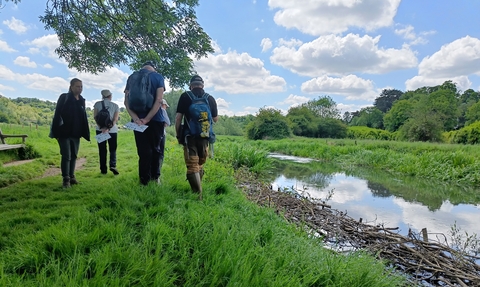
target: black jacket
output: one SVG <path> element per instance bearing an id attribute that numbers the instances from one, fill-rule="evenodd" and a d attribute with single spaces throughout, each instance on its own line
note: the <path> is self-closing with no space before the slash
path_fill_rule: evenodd
<path id="1" fill-rule="evenodd" d="M 61 94 L 57 102 L 49 136 L 52 138 L 62 138 L 71 137 L 78 138 L 82 137 L 88 141 L 90 141 L 90 133 L 86 111 L 85 103 L 85 99 L 80 95 L 78 100 L 76 100 L 72 93 Z"/>

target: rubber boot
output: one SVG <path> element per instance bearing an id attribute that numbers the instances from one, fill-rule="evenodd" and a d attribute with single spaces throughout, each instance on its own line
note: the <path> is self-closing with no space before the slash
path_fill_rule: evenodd
<path id="1" fill-rule="evenodd" d="M 63 182 L 62 187 L 65 188 L 70 188 L 71 186 L 70 181 L 70 177 L 68 176 L 64 177 L 63 178 Z"/>
<path id="2" fill-rule="evenodd" d="M 187 180 L 188 180 L 191 187 L 192 191 L 199 194 L 199 200 L 202 200 L 202 189 L 200 175 L 197 171 L 197 173 L 189 174 L 187 174 Z"/>

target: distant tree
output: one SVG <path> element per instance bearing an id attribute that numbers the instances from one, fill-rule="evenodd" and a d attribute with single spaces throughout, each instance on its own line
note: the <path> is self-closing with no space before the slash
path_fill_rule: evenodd
<path id="1" fill-rule="evenodd" d="M 338 119 L 328 118 L 324 118 L 319 121 L 317 128 L 317 136 L 315 137 L 324 138 L 346 138 L 347 136 L 347 132 L 348 128 L 347 125 L 340 120 Z"/>
<path id="2" fill-rule="evenodd" d="M 304 104 L 309 109 L 317 116 L 323 118 L 334 118 L 339 119 L 341 118 L 340 113 L 335 102 L 328 96 L 323 96 L 325 97 L 320 97 L 319 99 L 315 99 Z"/>
<path id="3" fill-rule="evenodd" d="M 312 110 L 308 108 L 306 104 L 302 104 L 302 105 L 290 108 L 287 115 L 287 119 L 294 135 L 300 136 L 311 137 L 315 137 L 319 120 L 320 118 L 316 116 Z"/>
<path id="4" fill-rule="evenodd" d="M 441 142 L 441 135 L 443 131 L 443 124 L 440 115 L 436 113 L 428 106 L 428 101 L 426 96 L 424 99 L 417 104 L 415 108 L 412 112 L 412 116 L 401 126 L 399 130 L 400 138 L 405 140 L 412 141 L 437 142 Z"/>
<path id="5" fill-rule="evenodd" d="M 477 121 L 480 121 L 480 102 L 477 102 L 469 107 L 466 113 L 466 120 L 467 120 L 465 124 L 468 125 L 472 124 Z"/>
<path id="6" fill-rule="evenodd" d="M 373 105 L 383 113 L 387 113 L 391 108 L 394 102 L 400 99 L 403 94 L 403 92 L 395 89 L 384 89 L 380 95 L 380 96 L 376 98 Z"/>
<path id="7" fill-rule="evenodd" d="M 348 123 L 349 125 L 353 117 L 353 113 L 351 113 L 347 111 L 348 112 L 345 112 L 342 118 L 343 122 L 348 125 Z"/>
<path id="8" fill-rule="evenodd" d="M 378 108 L 371 106 L 373 107 L 366 107 L 361 109 L 357 116 L 353 117 L 350 123 L 350 126 L 366 126 L 371 128 L 382 129 L 383 129 L 384 125 L 383 124 L 383 120 L 384 114 Z"/>
<path id="9" fill-rule="evenodd" d="M 225 135 L 240 136 L 244 135 L 242 126 L 236 121 L 232 118 L 224 115 L 221 115 L 216 123 L 215 122 L 214 128 L 214 132 L 218 135 Z"/>
<path id="10" fill-rule="evenodd" d="M 436 115 L 442 124 L 444 131 L 449 131 L 454 129 L 457 125 L 459 115 L 457 94 L 455 93 L 453 89 L 450 85 L 446 85 L 446 89 L 439 89 L 433 92 L 426 96 L 426 100 L 422 100 L 417 103 L 421 104 L 426 106 L 426 110 Z"/>
<path id="11" fill-rule="evenodd" d="M 266 139 L 280 139 L 288 137 L 291 135 L 291 132 L 287 122 L 286 117 L 282 115 L 280 110 L 278 110 L 271 108 L 261 108 L 254 121 L 249 123 L 246 128 L 246 133 L 248 138 L 253 140 Z"/>
<path id="12" fill-rule="evenodd" d="M 403 100 L 396 101 L 393 105 L 391 109 L 384 115 L 383 121 L 385 129 L 391 132 L 397 131 L 406 121 L 410 117 L 415 101 L 405 100 L 401 99 Z"/>
<path id="13" fill-rule="evenodd" d="M 457 128 L 459 129 L 463 127 L 472 123 L 471 119 L 468 119 L 467 113 L 469 109 L 470 108 L 475 104 L 480 101 L 480 92 L 477 92 L 472 89 L 467 89 L 459 98 L 459 103 L 458 112 L 459 114 Z"/>
<path id="14" fill-rule="evenodd" d="M 108 67 L 124 64 L 128 65 L 136 71 L 145 60 L 154 60 L 164 76 L 170 80 L 170 85 L 174 87 L 182 87 L 189 79 L 194 71 L 193 60 L 206 56 L 208 52 L 213 52 L 210 38 L 199 25 L 196 17 L 195 8 L 198 4 L 198 0 L 181 0 L 173 1 L 159 0 L 155 1 L 135 0 L 92 0 L 88 1 L 80 0 L 64 0 L 60 1 L 46 1 L 46 9 L 40 19 L 44 24 L 46 30 L 54 30 L 60 40 L 60 46 L 55 50 L 59 57 L 66 60 L 70 68 L 93 73 L 103 72 Z M 18 3 L 22 0 L 5 0 L 8 2 Z"/>

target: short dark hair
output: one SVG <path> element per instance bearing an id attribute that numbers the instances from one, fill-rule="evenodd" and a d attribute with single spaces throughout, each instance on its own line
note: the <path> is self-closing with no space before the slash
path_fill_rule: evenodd
<path id="1" fill-rule="evenodd" d="M 154 62 L 152 61 L 148 61 L 144 63 L 142 67 L 145 66 L 150 66 L 154 69 L 156 70 L 156 67 Z"/>

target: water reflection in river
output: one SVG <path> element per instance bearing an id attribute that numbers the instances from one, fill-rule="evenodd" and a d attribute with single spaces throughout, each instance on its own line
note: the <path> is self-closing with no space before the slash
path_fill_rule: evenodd
<path id="1" fill-rule="evenodd" d="M 273 188 L 290 188 L 307 193 L 310 197 L 324 199 L 330 197 L 327 203 L 337 210 L 346 211 L 349 216 L 355 219 L 363 218 L 363 222 L 383 224 L 387 227 L 399 227 L 401 234 L 406 235 L 410 227 L 416 234 L 420 232 L 422 228 L 428 228 L 429 238 L 433 239 L 443 233 L 450 241 L 451 227 L 455 224 L 464 233 L 480 235 L 480 225 L 478 221 L 480 217 L 480 201 L 477 196 L 478 190 L 472 190 L 464 187 L 448 186 L 444 184 L 430 182 L 418 185 L 418 179 L 404 178 L 395 178 L 391 175 L 385 174 L 381 175 L 377 172 L 365 171 L 356 171 L 357 174 L 336 172 L 334 167 L 316 163 L 309 159 L 298 158 L 276 154 L 272 154 L 272 157 L 282 160 L 275 163 L 276 168 L 271 175 Z"/>

